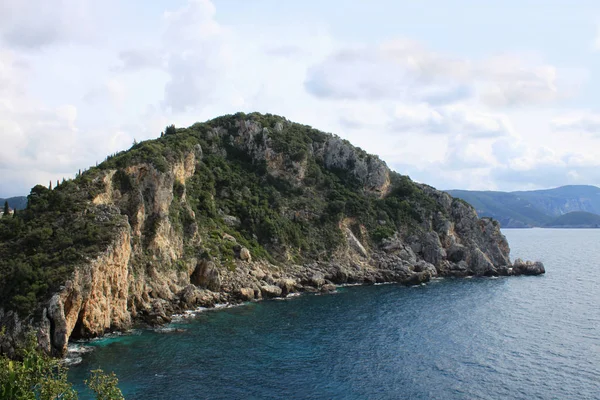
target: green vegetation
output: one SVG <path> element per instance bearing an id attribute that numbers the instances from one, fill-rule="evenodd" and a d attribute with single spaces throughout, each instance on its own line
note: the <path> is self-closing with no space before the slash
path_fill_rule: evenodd
<path id="1" fill-rule="evenodd" d="M 21 349 L 21 360 L 11 360 L 4 356 L 0 356 L 0 398 L 15 400 L 52 400 L 59 399 L 70 400 L 77 399 L 77 393 L 67 379 L 67 368 L 62 365 L 59 360 L 49 357 L 37 349 L 37 342 L 34 334 L 30 334 L 26 348 Z M 87 386 L 96 394 L 96 398 L 100 400 L 119 400 L 124 398 L 118 386 L 118 381 L 114 373 L 106 374 L 101 370 L 93 370 L 90 379 L 86 381 Z"/>
<path id="2" fill-rule="evenodd" d="M 581 211 L 575 211 L 563 215 L 551 221 L 545 225 L 545 227 L 566 228 L 600 228 L 600 215 L 590 213 Z"/>
<path id="3" fill-rule="evenodd" d="M 481 217 L 491 217 L 498 220 L 502 227 L 510 228 L 529 227 L 540 227 L 553 224 L 554 219 L 568 211 L 584 211 L 600 215 L 600 189 L 594 186 L 574 185 L 560 187 L 555 189 L 513 192 L 479 191 L 453 190 L 447 191 L 451 195 L 465 200 L 474 206 Z"/>
<path id="4" fill-rule="evenodd" d="M 119 223 L 112 215 L 99 208 L 90 206 L 89 202 L 96 189 L 94 183 L 85 175 L 73 181 L 67 181 L 54 190 L 38 185 L 31 190 L 28 207 L 13 218 L 3 218 L 0 223 L 0 302 L 5 308 L 18 310 L 23 316 L 33 311 L 40 300 L 50 292 L 57 290 L 76 265 L 97 254 L 104 249 L 114 235 Z"/>
<path id="5" fill-rule="evenodd" d="M 126 168 L 140 164 L 150 165 L 164 174 L 191 152 L 197 153 L 196 173 L 183 184 L 175 182 L 168 217 L 176 232 L 183 233 L 186 258 L 201 256 L 219 261 L 224 268 L 234 269 L 237 247 L 226 235 L 232 236 L 238 244 L 249 249 L 254 259 L 264 259 L 280 264 L 330 259 L 345 239 L 339 226 L 343 222 L 358 234 L 363 225 L 370 236 L 360 239 L 373 247 L 396 232 L 409 233 L 423 228 L 432 215 L 442 210 L 438 204 L 406 176 L 391 173 L 390 193 L 382 199 L 367 193 L 352 172 L 353 165 L 330 170 L 314 149 L 324 145 L 332 136 L 305 125 L 295 124 L 277 116 L 256 114 L 235 114 L 221 117 L 183 129 L 169 126 L 160 138 L 136 143 L 128 150 L 109 156 L 106 161 L 49 190 L 42 186 L 35 186 L 28 197 L 28 207 L 16 217 L 0 220 L 0 303 L 4 308 L 17 310 L 21 315 L 33 313 L 39 303 L 62 285 L 76 266 L 104 251 L 126 219 L 134 222 L 137 218 L 134 200 L 146 196 Z M 114 188 L 125 194 L 130 193 L 129 202 L 120 204 L 120 210 L 91 204 L 91 200 L 103 191 L 103 176 L 109 170 L 116 170 L 112 180 Z M 139 244 L 149 244 L 160 225 L 160 217 L 147 214 Z M 256 122 L 263 128 L 253 133 L 252 144 L 245 143 L 239 132 L 241 123 L 248 120 Z M 252 156 L 252 151 L 264 151 L 267 147 L 277 155 L 272 166 L 264 158 Z M 358 160 L 370 161 L 370 155 L 358 148 L 351 148 Z M 201 236 L 200 244 L 191 240 L 196 232 Z M 183 262 L 163 268 L 182 268 Z M 145 254 L 136 262 L 143 267 Z M 233 226 L 228 222 L 232 218 L 240 222 Z"/>

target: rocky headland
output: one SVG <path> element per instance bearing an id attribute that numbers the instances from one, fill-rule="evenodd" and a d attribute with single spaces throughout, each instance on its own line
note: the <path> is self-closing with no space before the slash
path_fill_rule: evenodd
<path id="1" fill-rule="evenodd" d="M 172 314 L 197 307 L 286 296 L 295 292 L 332 291 L 337 284 L 392 282 L 418 284 L 436 277 L 535 275 L 545 273 L 543 264 L 509 259 L 509 247 L 496 220 L 480 218 L 468 203 L 391 171 L 384 162 L 338 137 L 273 115 L 237 114 L 219 118 L 184 129 L 169 127 L 159 139 L 139 143 L 52 189 L 33 187 L 27 209 L 14 218 L 0 222 L 0 294 L 0 351 L 12 356 L 28 331 L 34 328 L 41 347 L 57 356 L 65 355 L 69 339 L 98 337 L 110 331 L 125 330 L 137 323 L 158 325 L 170 322 Z"/>

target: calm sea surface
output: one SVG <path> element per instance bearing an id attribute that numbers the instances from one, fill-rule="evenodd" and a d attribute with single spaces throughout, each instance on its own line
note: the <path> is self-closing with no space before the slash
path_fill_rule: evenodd
<path id="1" fill-rule="evenodd" d="M 256 303 L 234 308 L 203 312 L 198 317 L 172 325 L 183 330 L 178 332 L 139 331 L 132 335 L 104 339 L 90 343 L 94 350 L 84 355 L 81 364 L 71 367 L 70 380 L 81 383 L 90 369 L 99 368 L 116 372 L 127 399 L 535 399 L 600 399 L 600 230 L 533 230 L 505 230 L 513 256 L 544 261 L 546 276 L 532 277 L 454 279 L 436 280 L 424 286 L 408 287 L 393 285 L 341 288 L 337 294 L 302 296 L 287 300 Z"/>

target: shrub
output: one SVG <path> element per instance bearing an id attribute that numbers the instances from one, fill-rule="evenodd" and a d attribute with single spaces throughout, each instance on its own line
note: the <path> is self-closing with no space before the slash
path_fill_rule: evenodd
<path id="1" fill-rule="evenodd" d="M 26 345 L 21 351 L 21 360 L 12 360 L 3 355 L 0 356 L 0 399 L 27 400 L 32 399 L 47 400 L 62 399 L 66 400 L 77 399 L 77 393 L 67 379 L 67 368 L 62 365 L 60 360 L 51 358 L 37 348 L 36 334 L 30 333 Z M 116 400 L 124 398 L 118 386 L 118 380 L 114 374 L 106 374 L 101 370 L 94 370 L 86 383 L 99 400 Z"/>

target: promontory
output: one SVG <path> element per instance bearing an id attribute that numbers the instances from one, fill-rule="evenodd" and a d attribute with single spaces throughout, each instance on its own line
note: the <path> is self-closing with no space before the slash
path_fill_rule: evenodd
<path id="1" fill-rule="evenodd" d="M 383 161 L 340 138 L 274 115 L 237 113 L 183 128 L 168 127 L 158 139 L 135 143 L 130 149 L 108 157 L 105 161 L 49 188 L 37 185 L 31 191 L 26 209 L 0 220 L 0 351 L 11 356 L 29 331 L 35 330 L 41 348 L 55 355 L 65 355 L 69 340 L 100 336 L 110 331 L 125 330 L 139 323 L 154 325 L 168 323 L 173 314 L 195 307 L 287 296 L 291 293 L 329 291 L 337 284 L 391 282 L 417 285 L 436 277 L 494 276 L 544 273 L 543 264 L 509 260 L 509 247 L 496 221 L 478 216 L 470 204 L 390 170 Z"/>

